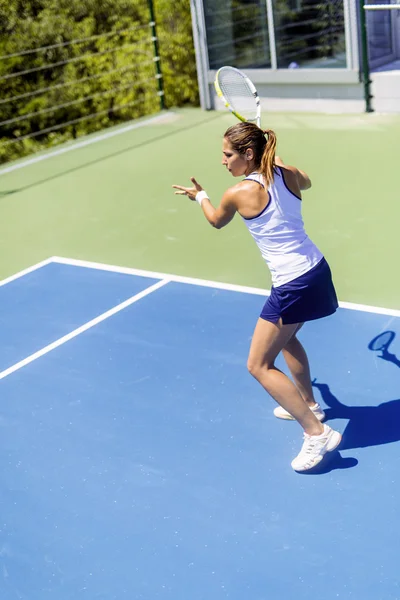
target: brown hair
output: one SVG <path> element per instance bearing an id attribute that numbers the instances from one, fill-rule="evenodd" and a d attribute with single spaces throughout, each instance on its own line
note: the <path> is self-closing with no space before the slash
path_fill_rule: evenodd
<path id="1" fill-rule="evenodd" d="M 228 128 L 224 135 L 234 150 L 240 154 L 244 154 L 249 147 L 253 150 L 256 169 L 265 176 L 266 186 L 273 182 L 274 176 L 275 155 L 277 139 L 274 131 L 270 130 L 262 130 L 256 124 L 249 122 L 242 122 Z"/>

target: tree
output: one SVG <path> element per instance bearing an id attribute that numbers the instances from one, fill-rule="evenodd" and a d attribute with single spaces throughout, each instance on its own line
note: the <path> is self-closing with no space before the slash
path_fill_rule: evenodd
<path id="1" fill-rule="evenodd" d="M 0 0 L 0 55 L 4 57 L 0 62 L 0 79 L 2 86 L 0 105 L 0 161 L 8 160 L 131 119 L 158 111 L 158 83 L 155 77 L 154 47 L 147 0 L 87 0 L 83 3 L 77 0 L 9 0 L 6 7 L 4 0 Z M 157 0 L 155 4 L 166 102 L 169 107 L 198 103 L 198 96 L 191 25 L 189 0 L 177 0 L 172 10 L 167 0 Z"/>

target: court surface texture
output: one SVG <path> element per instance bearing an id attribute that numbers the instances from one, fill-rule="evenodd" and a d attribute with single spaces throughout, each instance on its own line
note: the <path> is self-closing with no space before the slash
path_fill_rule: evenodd
<path id="1" fill-rule="evenodd" d="M 235 121 L 230 115 L 182 109 L 139 121 L 3 166 L 0 179 L 1 281 L 0 409 L 1 451 L 0 599 L 9 600 L 225 600 L 400 600 L 398 561 L 400 546 L 399 496 L 400 374 L 399 248 L 396 156 L 391 149 L 400 132 L 400 118 L 387 115 L 271 115 L 283 159 L 308 171 L 314 184 L 303 200 L 306 227 L 331 264 L 341 306 L 334 316 L 307 324 L 298 335 L 309 354 L 316 398 L 326 410 L 328 423 L 343 434 L 342 445 L 311 472 L 297 475 L 289 464 L 302 446 L 300 426 L 274 418 L 274 402 L 247 372 L 246 361 L 254 325 L 270 288 L 268 272 L 239 218 L 220 232 L 207 225 L 197 204 L 173 195 L 172 184 L 185 184 L 194 174 L 215 200 L 233 181 L 221 166 L 221 140 L 225 129 Z M 276 365 L 287 371 L 280 356 Z"/>

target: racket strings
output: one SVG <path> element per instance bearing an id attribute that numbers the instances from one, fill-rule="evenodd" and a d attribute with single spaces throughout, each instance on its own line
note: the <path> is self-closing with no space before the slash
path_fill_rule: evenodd
<path id="1" fill-rule="evenodd" d="M 231 105 L 234 110 L 242 115 L 247 121 L 257 121 L 257 110 L 258 106 L 256 90 L 252 90 L 247 81 L 240 75 L 234 72 L 225 71 L 219 74 L 218 82 L 222 93 L 227 102 Z"/>

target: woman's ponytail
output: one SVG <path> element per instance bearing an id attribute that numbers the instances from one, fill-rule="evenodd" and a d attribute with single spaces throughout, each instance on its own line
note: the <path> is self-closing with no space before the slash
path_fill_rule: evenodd
<path id="1" fill-rule="evenodd" d="M 263 133 L 267 136 L 267 140 L 261 160 L 260 169 L 261 173 L 264 175 L 267 187 L 273 182 L 274 176 L 275 155 L 276 149 L 277 140 L 275 132 L 272 130 L 264 130 Z"/>

